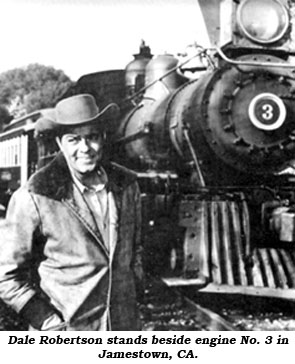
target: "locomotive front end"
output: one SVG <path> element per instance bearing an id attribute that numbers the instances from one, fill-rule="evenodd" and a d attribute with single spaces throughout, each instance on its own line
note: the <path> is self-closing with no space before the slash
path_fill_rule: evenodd
<path id="1" fill-rule="evenodd" d="M 295 48 L 287 3 L 282 1 L 260 1 L 246 0 L 238 2 L 223 0 L 214 8 L 220 17 L 225 13 L 231 20 L 231 30 L 228 25 L 211 23 L 216 21 L 217 15 L 212 16 L 212 4 L 204 1 L 200 2 L 207 21 L 207 27 L 215 37 L 211 40 L 215 43 L 216 53 L 211 70 L 199 78 L 187 84 L 177 91 L 169 111 L 170 131 L 175 148 L 181 157 L 187 159 L 192 158 L 184 136 L 184 129 L 189 129 L 190 137 L 200 164 L 207 185 L 263 183 L 263 180 L 269 181 L 269 177 L 281 172 L 287 166 L 293 163 L 295 150 L 294 135 L 295 131 L 294 116 L 295 108 L 294 104 L 295 68 L 293 57 Z M 213 32 L 212 27 L 221 28 L 219 33 Z"/>
<path id="2" fill-rule="evenodd" d="M 289 1 L 281 0 L 242 0 L 238 2 L 230 0 L 199 0 L 212 45 L 211 50 L 196 46 L 196 57 L 203 59 L 206 70 L 196 67 L 192 77 L 187 78 L 181 63 L 174 57 L 168 54 L 152 58 L 145 66 L 145 85 L 141 91 L 134 94 L 134 105 L 122 118 L 117 136 L 117 144 L 119 148 L 118 160 L 137 173 L 143 196 L 143 228 L 145 239 L 145 259 L 147 272 L 160 274 L 168 285 L 192 285 L 207 291 L 270 296 L 295 299 L 295 196 L 294 190 L 295 154 L 295 81 L 294 42 Z"/>
<path id="3" fill-rule="evenodd" d="M 200 1 L 216 50 L 213 66 L 202 76 L 187 83 L 176 91 L 167 109 L 166 119 L 169 123 L 170 138 L 180 158 L 194 166 L 195 172 L 194 187 L 186 191 L 188 178 L 182 187 L 182 194 L 179 205 L 179 224 L 184 230 L 184 243 L 171 249 L 171 267 L 176 275 L 164 279 L 171 285 L 196 285 L 207 284 L 203 291 L 250 294 L 294 299 L 295 225 L 294 202 L 295 109 L 294 96 L 295 64 L 293 59 L 295 51 L 289 3 L 285 1 L 246 0 L 237 2 L 224 0 L 215 8 L 219 15 L 226 13 L 232 20 L 230 24 L 220 23 L 220 32 L 212 31 L 217 17 L 212 12 L 212 2 Z"/>
<path id="4" fill-rule="evenodd" d="M 172 107 L 170 128 L 173 140 L 180 154 L 189 158 L 189 153 L 183 133 L 185 127 L 189 128 L 191 137 L 203 171 L 205 180 L 209 185 L 234 183 L 239 184 L 260 183 L 265 179 L 278 173 L 294 160 L 295 145 L 294 140 L 295 131 L 294 74 L 295 68 L 283 68 L 287 65 L 284 60 L 274 56 L 262 54 L 249 54 L 235 59 L 232 65 L 220 59 L 218 68 L 204 76 L 196 82 L 192 82 L 185 88 L 179 91 L 178 102 Z"/>

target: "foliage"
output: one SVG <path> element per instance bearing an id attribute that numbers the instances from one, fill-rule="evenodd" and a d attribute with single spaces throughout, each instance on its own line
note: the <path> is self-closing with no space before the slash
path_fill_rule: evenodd
<path id="1" fill-rule="evenodd" d="M 13 117 L 18 117 L 36 110 L 49 107 L 53 107 L 65 92 L 73 83 L 70 79 L 63 71 L 54 69 L 55 68 L 37 64 L 31 64 L 26 67 L 13 69 L 4 73 L 0 74 L 0 105 L 5 106 Z"/>
<path id="2" fill-rule="evenodd" d="M 13 118 L 10 114 L 6 107 L 0 105 L 0 132 L 2 131 L 3 127 L 4 124 L 8 124 L 12 119 Z"/>

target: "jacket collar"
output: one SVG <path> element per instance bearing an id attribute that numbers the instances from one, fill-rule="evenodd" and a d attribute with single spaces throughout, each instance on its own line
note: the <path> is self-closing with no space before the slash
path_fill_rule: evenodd
<path id="1" fill-rule="evenodd" d="M 104 251 L 106 255 L 110 255 L 104 244 L 102 236 L 95 221 L 95 219 L 78 187 L 74 183 L 65 159 L 60 152 L 54 160 L 31 177 L 27 184 L 29 190 L 34 193 L 56 200 L 60 201 L 67 206 L 94 237 Z M 119 219 L 121 214 L 122 196 L 123 190 L 131 183 L 135 180 L 135 176 L 123 168 L 112 163 L 107 163 L 104 166 L 108 179 L 106 189 L 114 193 L 113 194 L 118 212 Z"/>
<path id="2" fill-rule="evenodd" d="M 52 162 L 42 168 L 30 178 L 27 184 L 28 188 L 31 192 L 45 196 L 57 200 L 62 200 L 73 195 L 73 185 L 72 177 L 64 157 L 60 151 Z M 136 180 L 136 175 L 125 168 L 114 163 L 108 162 L 103 164 L 103 168 L 104 168 L 108 177 L 107 190 L 113 192 L 115 196 L 120 196 L 122 192 L 125 188 Z"/>

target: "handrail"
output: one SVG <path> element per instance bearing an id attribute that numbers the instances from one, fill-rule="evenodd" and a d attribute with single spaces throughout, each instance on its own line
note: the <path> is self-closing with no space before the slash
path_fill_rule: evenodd
<path id="1" fill-rule="evenodd" d="M 228 63 L 233 65 L 242 66 L 252 66 L 267 67 L 271 67 L 290 68 L 294 68 L 295 70 L 295 64 L 286 63 L 274 62 L 265 62 L 245 61 L 238 61 L 230 58 L 226 56 L 222 50 L 220 48 L 216 47 L 216 50 L 222 59 Z"/>

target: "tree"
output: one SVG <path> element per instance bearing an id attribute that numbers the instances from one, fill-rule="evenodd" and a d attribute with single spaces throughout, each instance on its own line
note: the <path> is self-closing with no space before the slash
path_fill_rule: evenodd
<path id="1" fill-rule="evenodd" d="M 63 71 L 54 69 L 55 68 L 37 64 L 31 64 L 26 67 L 13 69 L 0 74 L 0 106 L 5 107 L 13 117 L 18 117 L 36 110 L 44 108 L 53 107 L 65 92 L 73 83 L 70 79 Z"/>
<path id="2" fill-rule="evenodd" d="M 0 105 L 0 132 L 2 132 L 4 125 L 9 123 L 13 118 L 10 114 L 6 107 Z"/>

